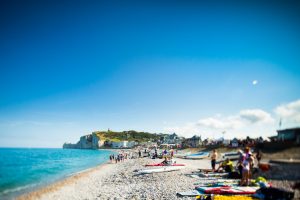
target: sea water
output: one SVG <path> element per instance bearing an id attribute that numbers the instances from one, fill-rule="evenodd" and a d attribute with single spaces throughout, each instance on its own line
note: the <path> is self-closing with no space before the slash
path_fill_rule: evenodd
<path id="1" fill-rule="evenodd" d="M 68 149 L 35 148 L 0 148 L 0 199 L 11 199 L 17 196 L 54 182 L 76 173 L 106 162 L 110 154 L 114 153 L 112 151 L 104 150 L 90 150 Z"/>

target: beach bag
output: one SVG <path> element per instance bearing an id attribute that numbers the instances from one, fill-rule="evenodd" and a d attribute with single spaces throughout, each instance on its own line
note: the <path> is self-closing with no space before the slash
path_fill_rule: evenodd
<path id="1" fill-rule="evenodd" d="M 270 164 L 268 163 L 261 163 L 258 165 L 260 169 L 264 172 L 271 170 L 270 169 Z"/>
<path id="2" fill-rule="evenodd" d="M 262 194 L 263 194 L 264 198 L 262 199 L 267 200 L 279 200 L 277 199 L 284 200 L 290 200 L 294 198 L 294 192 L 292 192 L 282 189 L 270 187 L 268 188 L 259 188 L 261 189 L 257 190 L 257 193 Z"/>

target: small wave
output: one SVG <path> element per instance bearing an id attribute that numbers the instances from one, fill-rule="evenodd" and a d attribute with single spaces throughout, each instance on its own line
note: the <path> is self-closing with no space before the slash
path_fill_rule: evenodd
<path id="1" fill-rule="evenodd" d="M 1 192 L 0 191 L 0 196 L 3 195 L 5 195 L 9 193 L 13 193 L 16 192 L 30 188 L 32 188 L 38 185 L 36 184 L 30 184 L 28 185 L 22 186 L 10 189 L 7 189 Z"/>
<path id="2" fill-rule="evenodd" d="M 72 176 L 77 175 L 90 170 L 94 168 L 95 167 L 90 167 L 92 168 L 87 168 L 87 169 L 76 172 L 72 173 L 68 175 L 67 176 L 67 177 L 71 177 Z"/>

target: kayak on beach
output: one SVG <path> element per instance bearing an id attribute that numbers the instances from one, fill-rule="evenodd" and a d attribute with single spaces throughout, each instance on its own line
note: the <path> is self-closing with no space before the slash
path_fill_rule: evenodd
<path id="1" fill-rule="evenodd" d="M 138 173 L 141 174 L 147 174 L 156 173 L 163 172 L 176 171 L 181 169 L 185 167 L 183 166 L 164 166 L 166 167 L 155 168 L 147 169 L 139 170 Z"/>
<path id="2" fill-rule="evenodd" d="M 191 191 L 178 192 L 176 195 L 180 197 L 195 197 L 199 195 L 201 195 L 201 193 L 199 191 L 195 190 L 189 190 Z"/>
<path id="3" fill-rule="evenodd" d="M 259 189 L 258 187 L 254 187 L 246 186 L 248 187 L 242 186 L 233 186 L 235 187 L 227 186 L 221 186 L 219 187 L 196 187 L 195 189 L 199 191 L 201 191 L 207 194 L 255 194 L 257 189 Z"/>
<path id="4" fill-rule="evenodd" d="M 199 182 L 195 182 L 194 185 L 199 186 L 202 184 L 204 187 L 204 184 L 229 184 L 227 185 L 232 184 L 238 184 L 239 182 L 239 180 L 235 179 L 210 179 L 208 180 L 204 178 L 204 180 L 202 179 L 201 178 Z"/>
<path id="5" fill-rule="evenodd" d="M 144 165 L 147 167 L 156 166 L 185 166 L 185 164 L 180 164 L 174 163 L 170 164 L 160 163 L 155 163 L 153 164 L 148 164 Z"/>
<path id="6" fill-rule="evenodd" d="M 199 169 L 201 168 L 198 169 L 200 173 L 201 172 L 207 173 L 210 172 L 214 172 L 214 170 L 212 169 Z"/>
<path id="7" fill-rule="evenodd" d="M 213 173 L 203 173 L 201 172 L 196 174 L 200 177 L 227 177 L 229 173 L 217 173 L 211 172 Z"/>

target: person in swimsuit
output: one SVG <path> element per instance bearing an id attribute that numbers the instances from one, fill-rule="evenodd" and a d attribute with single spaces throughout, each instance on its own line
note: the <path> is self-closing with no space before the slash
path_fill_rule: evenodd
<path id="1" fill-rule="evenodd" d="M 213 172 L 215 172 L 215 168 L 217 156 L 217 153 L 215 149 L 214 148 L 211 158 L 211 165 Z"/>
<path id="2" fill-rule="evenodd" d="M 251 170 L 253 166 L 253 157 L 250 151 L 247 152 L 249 153 L 244 154 L 243 160 L 242 163 L 242 168 L 243 166 L 242 172 L 242 176 L 241 183 L 240 183 L 242 186 L 247 185 L 245 186 L 249 185 L 249 180 L 251 176 Z"/>

